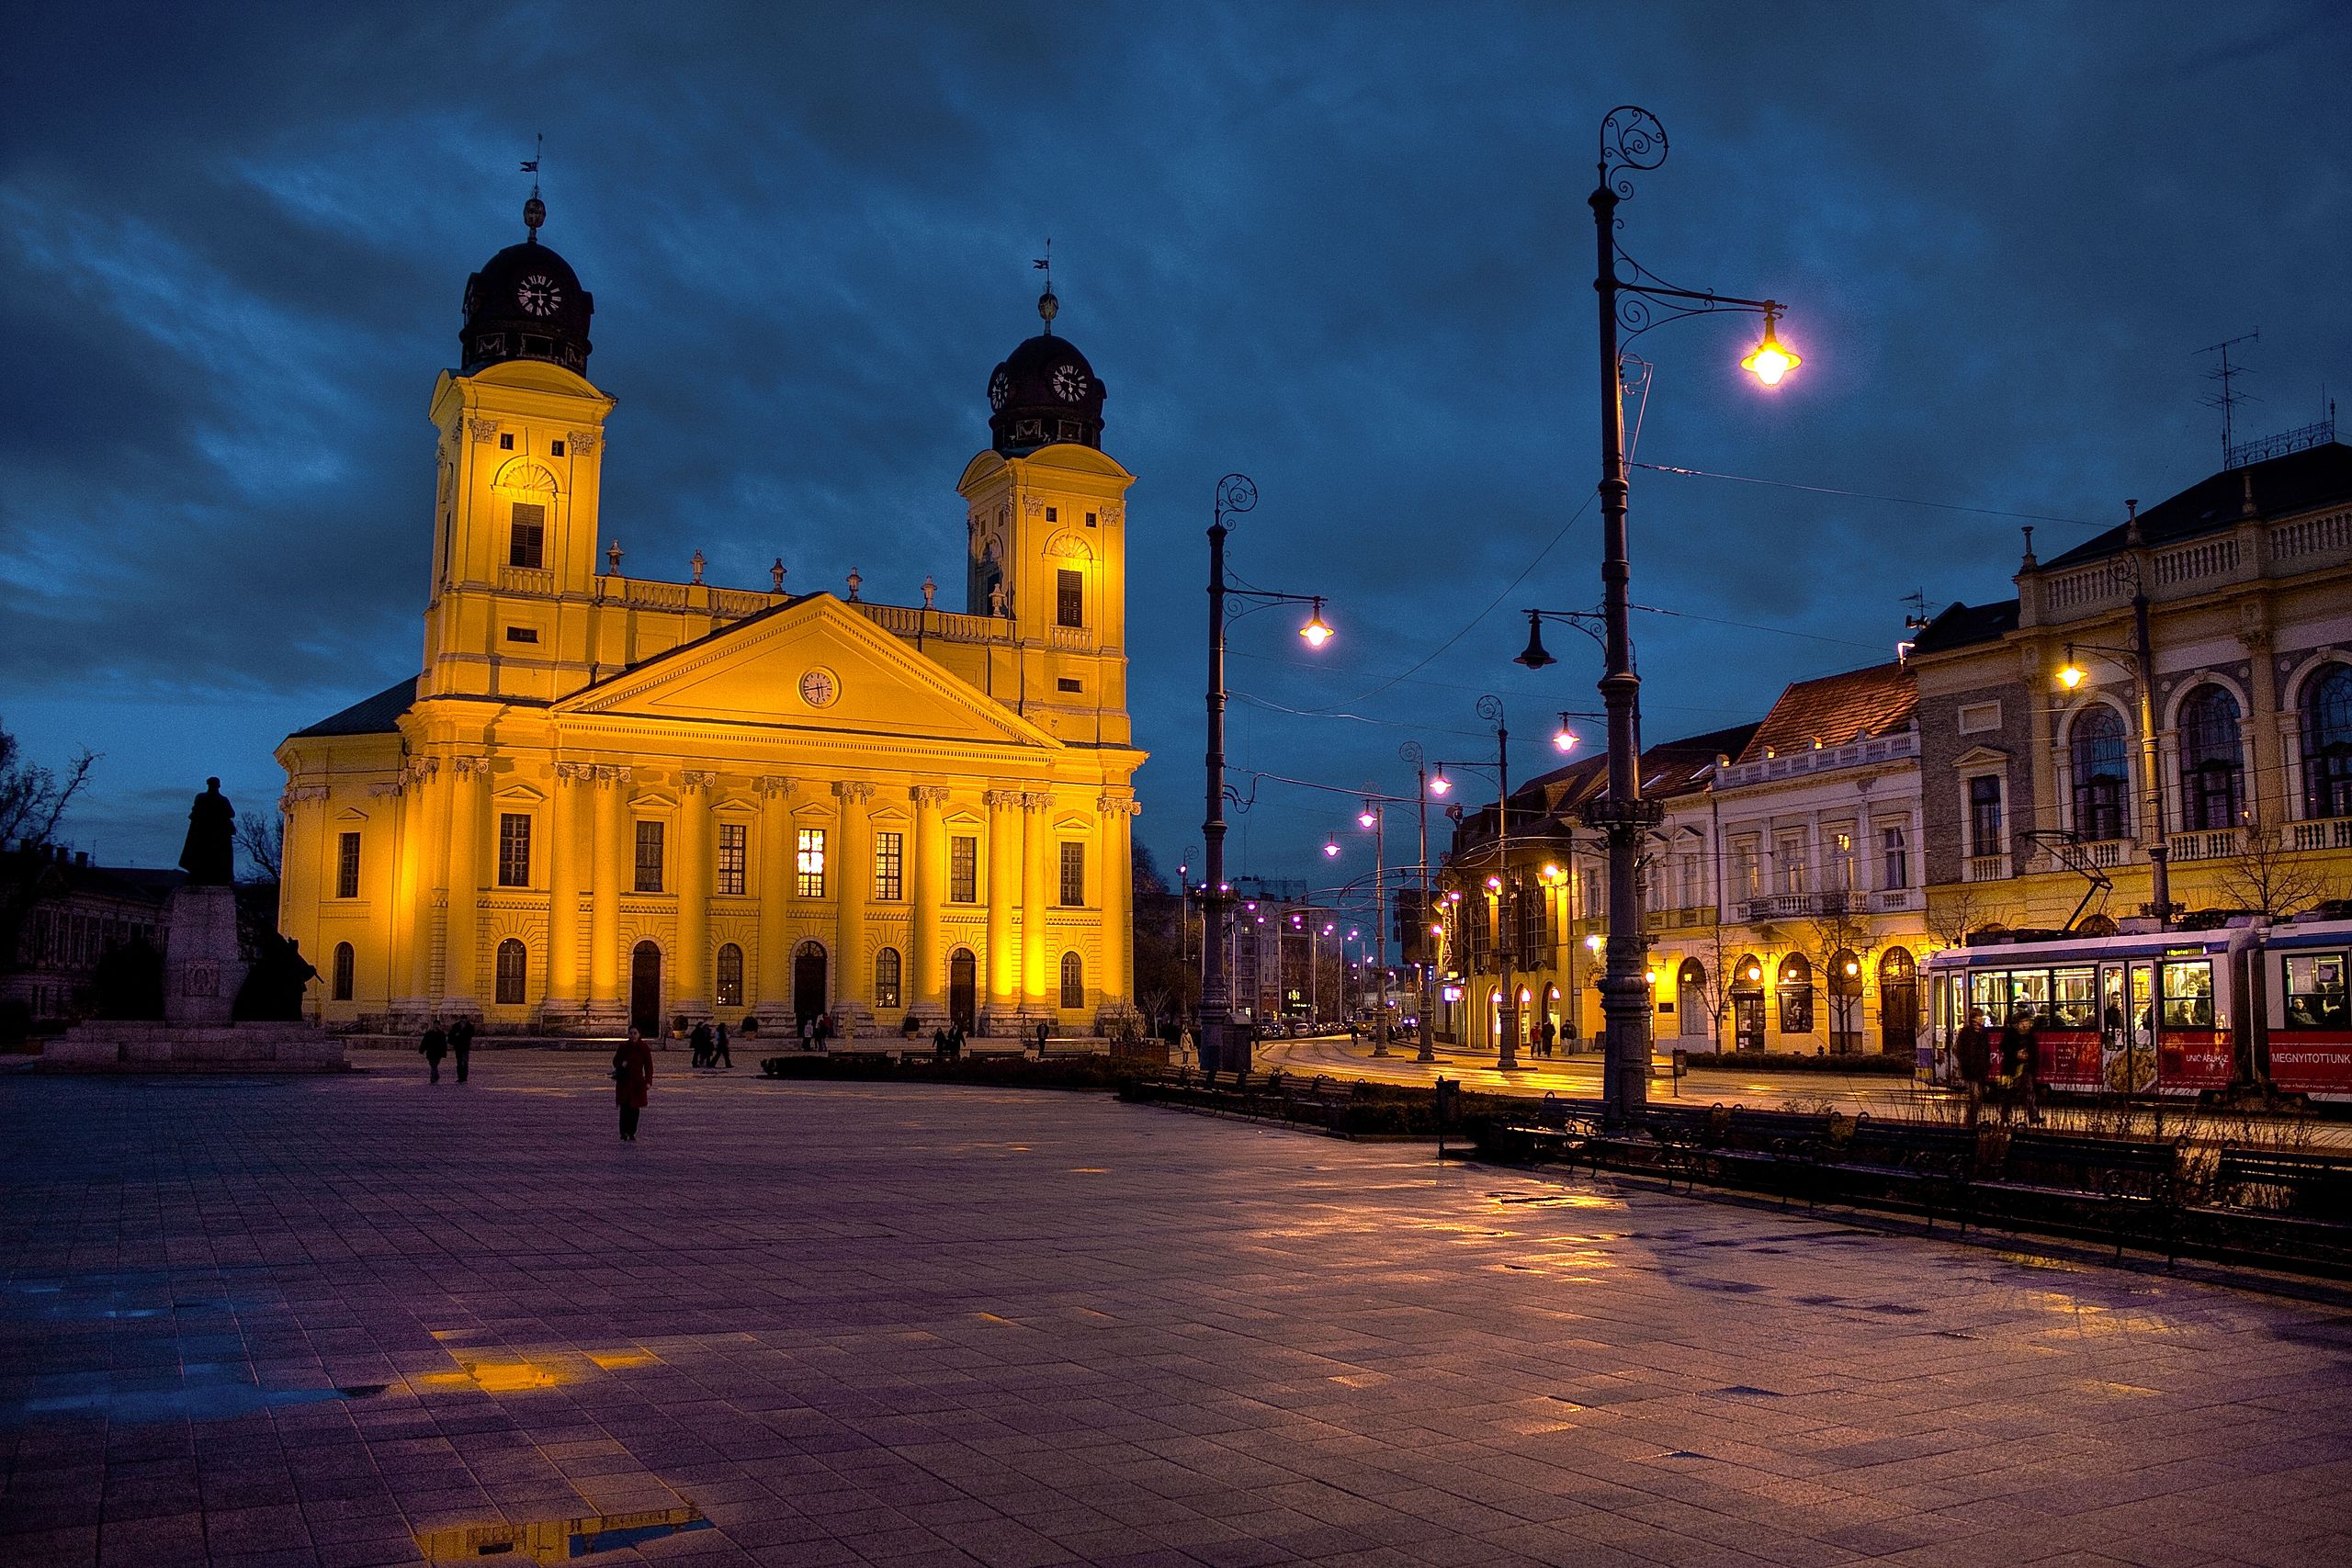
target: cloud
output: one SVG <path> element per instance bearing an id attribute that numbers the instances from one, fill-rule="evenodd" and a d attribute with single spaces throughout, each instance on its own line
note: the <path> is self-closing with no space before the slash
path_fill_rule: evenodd
<path id="1" fill-rule="evenodd" d="M 233 741 L 249 791 L 269 788 L 269 740 L 413 669 L 429 547 L 432 378 L 451 356 L 465 276 L 519 232 L 520 159 L 545 131 L 548 233 L 596 295 L 594 378 L 614 395 L 604 525 L 635 566 L 678 574 L 700 547 L 716 581 L 758 585 L 779 556 L 803 588 L 864 570 L 871 596 L 910 601 L 923 573 L 955 583 L 963 533 L 953 479 L 985 438 L 985 375 L 1035 324 L 1030 259 L 1052 235 L 1065 329 L 1111 384 L 1106 446 L 1133 469 L 1131 647 L 1148 837 L 1170 863 L 1191 841 L 1200 739 L 1202 528 L 1218 474 L 1249 471 L 1266 497 L 1233 541 L 1251 581 L 1329 596 L 1340 640 L 1310 657 L 1273 615 L 1236 628 L 1236 689 L 1320 720 L 1237 707 L 1236 760 L 1272 772 L 1397 786 L 1399 739 L 1469 755 L 1479 692 L 1504 694 L 1523 734 L 1555 708 L 1594 706 L 1588 649 L 1539 676 L 1513 668 L 1520 608 L 1597 600 L 1598 523 L 1585 506 L 1597 476 L 1590 184 L 1594 128 L 1611 104 L 1642 102 L 1668 126 L 1672 153 L 1624 205 L 1623 243 L 1675 283 L 1784 299 L 1806 367 L 1773 398 L 1740 384 L 1745 317 L 1670 324 L 1633 345 L 1654 367 L 1639 453 L 1651 461 L 1823 487 L 1805 491 L 1636 471 L 1634 597 L 1714 619 L 1644 618 L 1637 629 L 1653 738 L 1759 714 L 1783 682 L 1867 660 L 1900 635 L 1901 596 L 2003 597 L 2018 520 L 1905 507 L 1831 490 L 2106 521 L 2200 478 L 2219 446 L 2194 349 L 2259 324 L 2254 423 L 2301 423 L 2352 342 L 2340 274 L 2352 134 L 2332 106 L 2352 60 L 2352 35 L 2324 5 L 1777 8 L 1770 29 L 1722 6 L 1251 5 L 1091 8 L 1033 5 L 49 8 L 20 20 L 0 74 L 13 124 L 0 164 L 0 336 L 17 372 L 0 383 L 0 612 L 10 630 L 1 690 L 43 741 L 109 752 L 91 812 L 113 840 Z M 1267 802 L 1250 847 L 1274 872 L 1319 844 L 1319 805 Z M 2041 523 L 2044 551 L 2083 533 Z"/>

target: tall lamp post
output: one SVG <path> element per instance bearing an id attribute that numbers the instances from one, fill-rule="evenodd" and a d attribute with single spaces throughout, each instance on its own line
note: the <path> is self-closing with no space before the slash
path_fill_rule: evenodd
<path id="1" fill-rule="evenodd" d="M 1624 450 L 1620 327 L 1627 343 L 1661 321 L 1728 309 L 1764 316 L 1763 338 L 1740 363 L 1766 387 L 1775 387 L 1802 361 L 1777 341 L 1775 325 L 1787 308 L 1777 300 L 1746 299 L 1670 287 L 1624 253 L 1617 239 L 1617 208 L 1634 194 L 1633 174 L 1659 168 L 1668 154 L 1667 135 L 1657 118 L 1636 106 L 1619 106 L 1603 118 L 1600 137 L 1598 186 L 1589 198 L 1596 224 L 1601 476 L 1600 487 L 1604 525 L 1603 594 L 1606 670 L 1599 684 L 1608 716 L 1609 789 L 1587 807 L 1587 822 L 1605 834 L 1609 852 L 1607 963 L 1600 988 L 1607 1037 L 1603 1094 L 1611 1120 L 1623 1122 L 1646 1105 L 1652 1004 L 1645 977 L 1648 943 L 1637 882 L 1642 838 L 1662 817 L 1662 806 L 1643 796 L 1640 786 L 1638 690 L 1629 636 L 1628 485 Z"/>
<path id="2" fill-rule="evenodd" d="M 1412 764 L 1416 771 L 1419 840 L 1418 866 L 1419 891 L 1418 916 L 1425 930 L 1435 920 L 1431 903 L 1428 839 L 1428 806 L 1432 788 L 1425 752 L 1419 741 L 1408 740 L 1399 747 L 1399 759 Z M 1435 1063 L 1432 1010 L 1431 973 L 1434 962 L 1432 944 L 1426 938 L 1417 942 L 1425 954 L 1419 974 L 1418 1062 Z M 1435 783 L 1436 793 L 1442 794 L 1450 786 L 1441 772 Z"/>
<path id="3" fill-rule="evenodd" d="M 2143 828 L 2151 866 L 2152 909 L 2162 930 L 2169 930 L 2173 910 L 2169 893 L 2168 846 L 2165 837 L 2160 756 L 2153 713 L 2154 676 L 2150 625 L 2150 603 L 2137 556 L 2130 558 L 2134 592 L 2132 602 L 2132 644 L 2126 649 L 2085 643 L 2067 643 L 2064 662 L 2056 674 L 2057 682 L 2069 693 L 2076 689 L 2087 676 L 2075 658 L 2078 650 L 2098 654 L 2125 671 L 2132 679 L 2135 690 L 2146 798 Z M 2131 511 L 2130 537 L 2137 543 L 2136 500 L 2126 502 Z"/>
<path id="4" fill-rule="evenodd" d="M 1299 633 L 1311 648 L 1320 649 L 1333 635 L 1320 615 L 1322 597 L 1232 588 L 1226 580 L 1225 544 L 1230 531 L 1227 519 L 1253 510 L 1259 498 L 1253 480 L 1237 471 L 1222 477 L 1216 487 L 1212 524 L 1207 532 L 1210 548 L 1205 804 L 1203 899 L 1204 913 L 1200 1048 L 1204 1070 L 1246 1072 L 1250 1067 L 1248 1038 L 1236 1030 L 1232 1016 L 1231 982 L 1225 937 L 1232 897 L 1225 871 L 1225 646 L 1227 598 L 1267 604 L 1311 604 L 1312 616 Z"/>
<path id="5" fill-rule="evenodd" d="M 1519 1011 L 1514 971 L 1515 885 L 1508 864 L 1510 785 L 1507 718 L 1502 699 L 1489 693 L 1477 698 L 1476 714 L 1495 725 L 1498 782 L 1497 848 L 1495 945 L 1500 976 L 1497 1071 L 1515 1071 L 1520 1066 L 1517 1058 Z"/>

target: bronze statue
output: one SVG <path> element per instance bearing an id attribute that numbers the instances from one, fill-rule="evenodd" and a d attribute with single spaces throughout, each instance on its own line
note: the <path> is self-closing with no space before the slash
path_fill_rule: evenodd
<path id="1" fill-rule="evenodd" d="M 233 882 L 234 858 L 234 809 L 220 791 L 218 777 L 209 778 L 207 791 L 194 798 L 179 864 L 187 874 L 190 886 L 231 886 Z"/>

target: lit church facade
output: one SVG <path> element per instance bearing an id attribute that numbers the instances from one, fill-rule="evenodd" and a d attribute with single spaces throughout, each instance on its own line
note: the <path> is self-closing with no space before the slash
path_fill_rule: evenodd
<path id="1" fill-rule="evenodd" d="M 1108 1030 L 1132 1014 L 1130 831 L 1136 806 L 1125 652 L 1125 469 L 1100 449 L 1104 387 L 1052 323 L 1017 347 L 989 379 L 992 440 L 957 480 L 970 530 L 963 609 L 882 604 L 825 592 L 786 593 L 781 558 L 764 592 L 689 582 L 624 576 L 618 546 L 600 549 L 599 484 L 613 400 L 585 377 L 592 299 L 563 259 L 536 238 L 544 211 L 533 199 L 528 240 L 501 252 L 468 282 L 460 369 L 441 374 L 430 406 L 439 445 L 422 672 L 286 739 L 277 754 L 287 774 L 280 923 L 322 974 L 311 993 L 328 1024 L 402 1027 L 470 1014 L 488 1031 L 606 1034 L 707 1018 L 775 1032 L 826 1013 L 848 1032 L 929 1029 L 952 1018 L 978 1032 Z"/>

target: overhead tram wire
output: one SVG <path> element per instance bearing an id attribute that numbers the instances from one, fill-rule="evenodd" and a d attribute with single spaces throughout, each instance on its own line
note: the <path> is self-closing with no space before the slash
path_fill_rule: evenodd
<path id="1" fill-rule="evenodd" d="M 1823 486 L 1736 475 L 1678 466 L 1629 461 L 1627 466 L 1670 476 L 1708 478 L 1734 482 L 1888 502 L 1923 508 L 2089 527 L 2111 526 L 2111 523 L 2006 509 L 1972 506 Z"/>

